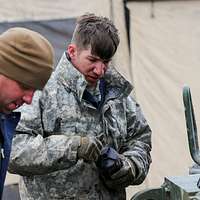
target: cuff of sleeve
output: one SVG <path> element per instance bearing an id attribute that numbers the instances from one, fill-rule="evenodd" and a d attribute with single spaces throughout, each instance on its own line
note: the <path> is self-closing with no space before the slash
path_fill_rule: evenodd
<path id="1" fill-rule="evenodd" d="M 136 168 L 135 164 L 132 163 L 130 159 L 126 158 L 126 160 L 124 160 L 128 163 L 127 164 L 130 168 L 130 169 L 133 179 L 134 180 L 136 176 Z"/>

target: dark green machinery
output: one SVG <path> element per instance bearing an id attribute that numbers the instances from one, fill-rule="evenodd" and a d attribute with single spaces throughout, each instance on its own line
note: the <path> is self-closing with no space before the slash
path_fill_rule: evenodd
<path id="1" fill-rule="evenodd" d="M 196 164 L 195 169 L 190 171 L 193 171 L 197 172 L 191 175 L 185 176 L 180 176 L 166 177 L 162 186 L 158 188 L 148 189 L 142 191 L 135 194 L 131 199 L 132 200 L 200 200 L 200 155 L 198 141 L 197 130 L 193 107 L 191 93 L 190 94 L 190 89 L 187 85 L 183 89 L 183 100 L 185 111 L 185 115 L 187 130 L 188 140 L 191 157 Z"/>

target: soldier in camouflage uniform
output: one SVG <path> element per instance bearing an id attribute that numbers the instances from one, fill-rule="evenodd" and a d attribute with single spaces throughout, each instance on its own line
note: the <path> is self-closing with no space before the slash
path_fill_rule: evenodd
<path id="1" fill-rule="evenodd" d="M 20 195 L 22 200 L 56 200 L 61 199 L 70 200 L 126 200 L 125 188 L 129 185 L 136 185 L 142 183 L 148 172 L 151 161 L 150 153 L 151 149 L 151 130 L 144 117 L 139 106 L 134 99 L 130 97 L 132 86 L 109 64 L 116 50 L 119 43 L 118 31 L 109 19 L 102 17 L 98 17 L 92 14 L 87 14 L 79 18 L 77 22 L 72 41 L 63 55 L 55 71 L 48 82 L 43 92 L 35 95 L 32 104 L 23 108 L 22 118 L 18 126 L 16 135 L 14 139 L 13 144 L 9 172 L 21 175 L 20 186 Z M 104 177 L 96 163 L 101 153 L 101 150 L 106 146 L 113 147 L 115 156 L 121 161 L 120 168 L 108 177 Z"/>

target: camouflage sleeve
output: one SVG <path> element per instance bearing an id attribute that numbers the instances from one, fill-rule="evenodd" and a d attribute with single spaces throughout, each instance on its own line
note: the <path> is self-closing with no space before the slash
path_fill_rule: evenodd
<path id="1" fill-rule="evenodd" d="M 22 113 L 22 117 L 18 125 L 15 137 L 13 139 L 12 149 L 9 167 L 9 172 L 22 175 L 24 176 L 35 175 L 50 173 L 51 172 L 68 168 L 73 165 L 77 162 L 77 148 L 80 144 L 80 140 L 79 136 L 75 137 L 68 137 L 64 135 L 54 135 L 47 137 L 43 137 L 43 132 L 40 113 L 41 111 L 39 104 L 39 99 L 37 95 L 33 99 L 32 105 L 26 105 L 21 109 Z"/>
<path id="2" fill-rule="evenodd" d="M 145 118 L 144 117 L 140 107 L 131 97 L 128 97 L 127 102 L 127 134 L 125 147 L 123 153 L 123 155 L 127 157 L 133 163 L 136 168 L 136 177 L 133 184 L 139 184 L 143 182 L 149 170 L 149 168 L 151 161 L 150 150 L 151 152 L 151 130 Z"/>

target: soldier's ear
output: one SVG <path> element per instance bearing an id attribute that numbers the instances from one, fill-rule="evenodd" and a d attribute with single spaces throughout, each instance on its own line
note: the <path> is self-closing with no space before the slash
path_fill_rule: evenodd
<path id="1" fill-rule="evenodd" d="M 71 59 L 74 59 L 77 54 L 77 48 L 75 44 L 69 44 L 67 50 L 68 54 Z"/>

